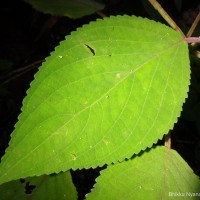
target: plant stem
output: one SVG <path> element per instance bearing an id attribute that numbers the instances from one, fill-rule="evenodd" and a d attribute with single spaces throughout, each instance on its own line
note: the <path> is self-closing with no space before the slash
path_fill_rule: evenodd
<path id="1" fill-rule="evenodd" d="M 1 83 L 0 84 L 3 85 L 8 84 L 6 83 L 10 82 L 15 79 L 26 73 L 34 68 L 38 67 L 44 60 L 39 60 L 35 62 L 24 67 L 22 67 L 7 74 L 3 76 L 0 76 L 0 80 L 7 79 Z"/>
<path id="2" fill-rule="evenodd" d="M 200 37 L 186 37 L 184 40 L 188 43 L 200 43 Z"/>
<path id="3" fill-rule="evenodd" d="M 171 149 L 171 131 L 168 131 L 170 132 L 166 135 L 165 136 L 165 141 L 164 145 L 169 149 Z"/>
<path id="4" fill-rule="evenodd" d="M 96 12 L 99 16 L 103 18 L 107 16 L 107 15 L 100 11 L 99 11 L 97 12 Z"/>
<path id="5" fill-rule="evenodd" d="M 192 25 L 187 34 L 187 37 L 191 37 L 191 36 L 195 29 L 200 19 L 200 11 L 197 16 Z"/>
<path id="6" fill-rule="evenodd" d="M 149 0 L 149 1 L 152 5 L 161 15 L 171 27 L 179 33 L 185 38 L 186 37 L 185 35 L 182 31 L 178 26 L 168 14 L 156 0 Z"/>

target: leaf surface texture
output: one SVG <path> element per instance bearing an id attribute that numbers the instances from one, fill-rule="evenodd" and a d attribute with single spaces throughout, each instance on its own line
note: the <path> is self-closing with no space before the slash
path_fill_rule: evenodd
<path id="1" fill-rule="evenodd" d="M 45 175 L 38 177 L 33 177 L 9 182 L 4 184 L 0 186 L 0 199 L 3 200 L 46 200 L 44 199 L 53 200 L 76 200 L 77 198 L 77 193 L 75 188 L 72 182 L 70 171 L 66 171 L 68 172 L 62 173 L 49 175 Z"/>
<path id="2" fill-rule="evenodd" d="M 190 76 L 188 52 L 187 45 L 178 33 L 166 26 L 156 22 L 132 16 L 118 16 L 98 20 L 82 27 L 66 38 L 44 62 L 31 85 L 23 104 L 22 113 L 12 135 L 12 139 L 0 166 L 0 183 L 15 179 L 47 173 L 47 174 L 72 169 L 96 167 L 123 160 L 149 147 L 159 139 L 171 129 L 179 116 L 187 94 Z"/>
<path id="3" fill-rule="evenodd" d="M 96 179 L 96 183 L 91 193 L 86 196 L 86 200 L 102 200 L 107 199 L 111 200 L 120 199 L 132 200 L 133 199 L 142 200 L 147 199 L 151 200 L 160 199 L 181 199 L 185 200 L 190 199 L 198 200 L 199 198 L 200 184 L 199 177 L 194 174 L 192 170 L 179 154 L 175 151 L 170 149 L 170 150 L 165 147 L 157 147 L 152 149 L 145 152 L 127 161 L 113 165 L 108 166 L 108 168 L 102 171 L 100 176 Z"/>

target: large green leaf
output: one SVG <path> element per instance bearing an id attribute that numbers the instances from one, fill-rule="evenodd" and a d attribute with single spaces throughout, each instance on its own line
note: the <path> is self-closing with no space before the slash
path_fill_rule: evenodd
<path id="1" fill-rule="evenodd" d="M 6 183 L 0 186 L 0 199 L 3 200 L 47 200 L 45 199 L 52 200 L 76 200 L 77 198 L 77 193 L 71 179 L 70 171 L 68 171 L 64 173 L 60 173 L 56 175 L 54 174 L 49 176 L 45 175 L 38 177 L 27 178 L 26 180 L 22 180 L 12 181 L 8 183 Z"/>
<path id="2" fill-rule="evenodd" d="M 195 200 L 199 199 L 200 191 L 200 182 L 199 177 L 196 176 L 188 165 L 181 157 L 176 151 L 167 149 L 166 147 L 156 147 L 147 152 L 142 153 L 142 155 L 134 157 L 133 159 L 120 163 L 113 165 L 111 165 L 106 169 L 101 172 L 101 176 L 96 179 L 96 183 L 94 188 L 91 193 L 87 195 L 87 200 L 103 200 L 107 199 L 112 200 L 120 199 L 133 200 L 133 199 L 140 200 L 149 199 L 147 200 L 168 199 L 191 199 Z"/>
<path id="3" fill-rule="evenodd" d="M 0 166 L 0 183 L 14 179 L 30 176 L 63 171 L 71 169 L 95 167 L 123 160 L 149 147 L 170 130 L 180 114 L 183 103 L 187 95 L 190 74 L 187 44 L 183 40 L 180 35 L 168 27 L 150 20 L 127 16 L 120 16 L 99 20 L 83 27 L 74 32 L 61 43 L 41 67 L 34 80 L 23 103 L 22 113 L 12 135 L 12 139 Z"/>
<path id="4" fill-rule="evenodd" d="M 66 16 L 72 18 L 79 18 L 83 16 L 91 14 L 95 12 L 104 8 L 104 5 L 102 0 L 55 0 L 24 0 L 30 3 L 33 7 L 45 13 L 62 16 Z"/>

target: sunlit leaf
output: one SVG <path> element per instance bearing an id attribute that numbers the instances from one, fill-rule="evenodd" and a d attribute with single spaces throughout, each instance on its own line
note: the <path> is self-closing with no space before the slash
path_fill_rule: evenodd
<path id="1" fill-rule="evenodd" d="M 190 76 L 188 52 L 187 45 L 178 33 L 164 25 L 145 19 L 127 16 L 119 16 L 99 20 L 83 27 L 74 32 L 61 43 L 41 67 L 34 80 L 23 103 L 22 113 L 12 135 L 11 141 L 0 166 L 0 183 L 29 176 L 53 173 L 72 169 L 95 167 L 123 160 L 149 147 L 159 139 L 171 129 L 179 116 L 187 94 Z"/>

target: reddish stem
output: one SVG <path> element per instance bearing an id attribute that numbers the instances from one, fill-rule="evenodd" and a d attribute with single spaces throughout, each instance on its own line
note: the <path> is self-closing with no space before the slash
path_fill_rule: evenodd
<path id="1" fill-rule="evenodd" d="M 200 37 L 185 37 L 184 40 L 188 43 L 200 43 Z"/>

